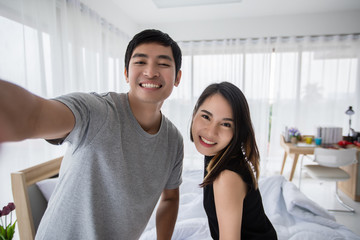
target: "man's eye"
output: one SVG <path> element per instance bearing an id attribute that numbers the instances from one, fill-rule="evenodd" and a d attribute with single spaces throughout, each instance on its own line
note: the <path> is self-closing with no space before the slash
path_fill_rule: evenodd
<path id="1" fill-rule="evenodd" d="M 135 62 L 134 63 L 134 64 L 139 65 L 145 64 L 145 62 L 143 61 L 137 61 Z"/>
<path id="2" fill-rule="evenodd" d="M 170 65 L 166 63 L 161 63 L 158 65 L 165 67 L 169 67 Z"/>

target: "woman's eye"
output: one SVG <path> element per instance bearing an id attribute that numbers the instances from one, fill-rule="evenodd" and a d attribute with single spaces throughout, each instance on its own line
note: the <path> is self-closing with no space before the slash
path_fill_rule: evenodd
<path id="1" fill-rule="evenodd" d="M 229 123 L 223 123 L 222 125 L 226 127 L 227 127 L 231 128 L 231 124 Z"/>
<path id="2" fill-rule="evenodd" d="M 209 120 L 210 119 L 208 115 L 201 115 L 202 118 Z"/>

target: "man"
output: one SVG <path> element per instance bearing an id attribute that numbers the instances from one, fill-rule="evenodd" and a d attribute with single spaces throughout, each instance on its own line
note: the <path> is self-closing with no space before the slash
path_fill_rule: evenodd
<path id="1" fill-rule="evenodd" d="M 170 239 L 175 225 L 178 210 L 183 154 L 183 143 L 182 136 L 176 128 L 161 112 L 161 107 L 165 99 L 171 94 L 173 87 L 179 85 L 181 76 L 181 52 L 179 47 L 168 35 L 156 30 L 146 30 L 139 33 L 130 41 L 125 56 L 125 79 L 131 85 L 128 93 L 113 93 L 99 94 L 75 93 L 59 97 L 54 100 L 47 100 L 34 95 L 19 87 L 4 81 L 0 81 L 0 141 L 17 141 L 29 138 L 43 138 L 56 143 L 68 142 L 69 146 L 62 163 L 58 182 L 36 234 L 37 239 L 138 239 L 143 231 L 160 196 L 161 196 L 156 215 L 157 239 Z"/>

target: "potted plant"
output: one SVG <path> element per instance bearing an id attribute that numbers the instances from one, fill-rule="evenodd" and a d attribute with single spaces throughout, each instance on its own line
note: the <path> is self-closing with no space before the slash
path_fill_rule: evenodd
<path id="1" fill-rule="evenodd" d="M 300 131 L 296 128 L 292 127 L 294 128 L 290 128 L 289 130 L 289 134 L 291 143 L 295 144 L 299 141 L 301 140 L 301 135 Z"/>
<path id="2" fill-rule="evenodd" d="M 12 203 L 8 203 L 8 205 L 4 206 L 2 210 L 0 210 L 0 240 L 9 240 L 13 239 L 13 236 L 15 232 L 15 225 L 17 220 L 14 221 L 14 223 L 12 223 L 12 213 L 14 209 L 15 211 L 15 204 L 11 202 Z M 9 223 L 7 222 L 9 213 L 10 215 L 10 221 Z M 4 221 L 3 219 L 4 216 Z"/>

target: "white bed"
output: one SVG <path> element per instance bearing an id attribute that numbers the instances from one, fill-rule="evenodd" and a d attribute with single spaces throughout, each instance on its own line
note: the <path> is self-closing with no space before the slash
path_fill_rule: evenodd
<path id="1" fill-rule="evenodd" d="M 262 195 L 264 207 L 266 213 L 276 230 L 279 240 L 321 240 L 360 239 L 357 235 L 344 226 L 336 222 L 334 217 L 324 209 L 301 193 L 295 185 L 287 180 L 282 176 L 273 176 L 260 179 L 259 186 Z M 198 187 L 203 175 L 202 171 L 187 171 L 183 173 L 183 183 L 180 188 L 180 202 L 179 213 L 172 240 L 200 240 L 211 239 L 207 223 L 207 219 L 202 204 L 202 189 Z M 140 240 L 151 240 L 155 239 L 155 219 L 153 214 Z"/>
<path id="2" fill-rule="evenodd" d="M 260 191 L 262 195 L 264 208 L 268 217 L 275 227 L 279 240 L 325 240 L 356 239 L 360 240 L 360 237 L 355 234 L 344 226 L 336 222 L 334 217 L 324 209 L 301 193 L 295 185 L 281 176 L 274 176 L 260 179 L 259 184 Z M 56 174 L 60 165 L 62 157 L 38 165 L 12 174 L 14 198 L 15 204 L 18 206 L 16 211 L 20 236 L 25 236 L 25 239 L 32 239 L 37 227 L 37 225 L 47 205 L 47 200 L 56 184 L 57 178 L 46 179 Z M 195 171 L 185 171 L 183 174 L 183 182 L 180 188 L 180 204 L 178 217 L 172 240 L 198 240 L 211 239 L 209 232 L 206 216 L 202 204 L 202 189 L 197 185 L 201 182 L 203 175 L 202 171 L 199 170 Z M 151 240 L 156 239 L 155 218 L 155 214 L 153 214 L 144 232 L 141 237 L 141 240 Z"/>

